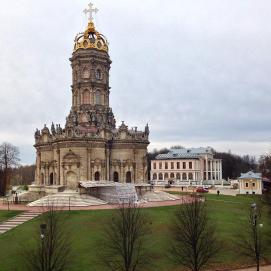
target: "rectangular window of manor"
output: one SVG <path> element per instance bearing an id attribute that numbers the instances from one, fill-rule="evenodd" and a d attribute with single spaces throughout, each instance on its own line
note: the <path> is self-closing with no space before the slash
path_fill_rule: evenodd
<path id="1" fill-rule="evenodd" d="M 255 187 L 255 183 L 252 183 L 252 186 Z"/>
<path id="2" fill-rule="evenodd" d="M 159 169 L 162 169 L 162 162 L 159 162 Z"/>
<path id="3" fill-rule="evenodd" d="M 174 162 L 171 162 L 171 169 L 174 169 Z"/>
<path id="4" fill-rule="evenodd" d="M 165 169 L 168 169 L 168 162 L 165 162 Z"/>
<path id="5" fill-rule="evenodd" d="M 245 186 L 247 189 L 248 187 L 248 183 L 246 181 Z"/>
<path id="6" fill-rule="evenodd" d="M 153 169 L 156 169 L 156 163 L 154 161 L 153 165 Z"/>
<path id="7" fill-rule="evenodd" d="M 186 162 L 183 162 L 183 169 L 186 169 Z"/>
<path id="8" fill-rule="evenodd" d="M 180 169 L 180 162 L 177 162 L 177 169 Z"/>
<path id="9" fill-rule="evenodd" d="M 189 169 L 192 169 L 192 162 L 189 162 Z"/>

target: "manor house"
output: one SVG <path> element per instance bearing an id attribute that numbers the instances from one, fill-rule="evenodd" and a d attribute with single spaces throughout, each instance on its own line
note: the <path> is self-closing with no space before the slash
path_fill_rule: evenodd
<path id="1" fill-rule="evenodd" d="M 194 184 L 209 184 L 214 185 L 217 183 L 221 183 L 222 179 L 222 159 L 214 159 L 214 153 L 210 147 L 204 148 L 191 148 L 171 149 L 168 153 L 156 155 L 155 160 L 151 160 L 151 178 L 154 182 L 159 183 L 166 183 L 170 182 L 181 183 L 185 183 L 189 185 Z"/>

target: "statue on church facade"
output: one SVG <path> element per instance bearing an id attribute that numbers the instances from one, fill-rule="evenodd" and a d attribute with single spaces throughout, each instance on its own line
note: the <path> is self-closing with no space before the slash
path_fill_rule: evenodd
<path id="1" fill-rule="evenodd" d="M 52 121 L 51 128 L 51 134 L 54 135 L 56 134 L 55 126 L 53 122 Z"/>

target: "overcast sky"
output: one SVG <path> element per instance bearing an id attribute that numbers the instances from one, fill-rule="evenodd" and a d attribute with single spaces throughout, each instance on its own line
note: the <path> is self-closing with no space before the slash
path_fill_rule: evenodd
<path id="1" fill-rule="evenodd" d="M 97 0 L 93 3 L 100 9 L 96 17 L 96 28 L 108 38 L 110 45 L 110 56 L 113 62 L 110 77 L 111 93 L 110 102 L 118 124 L 123 120 L 130 126 L 137 126 L 142 130 L 147 122 L 150 126 L 150 149 L 180 144 L 187 147 L 211 146 L 220 151 L 230 151 L 240 154 L 260 155 L 271 150 L 271 53 L 271 0 L 172 0 L 168 1 L 156 0 Z M 27 0 L 7 1 L 1 0 L 0 21 L 0 142 L 7 141 L 20 147 L 22 163 L 31 163 L 35 162 L 34 141 L 34 130 L 52 122 L 64 124 L 71 105 L 71 68 L 68 60 L 72 53 L 74 36 L 85 29 L 86 19 L 82 11 L 87 5 L 89 1 L 59 0 Z"/>

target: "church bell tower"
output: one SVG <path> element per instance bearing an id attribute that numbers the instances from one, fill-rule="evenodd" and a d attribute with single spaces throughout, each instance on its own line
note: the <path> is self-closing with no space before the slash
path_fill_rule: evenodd
<path id="1" fill-rule="evenodd" d="M 109 73 L 111 61 L 108 52 L 108 43 L 105 37 L 96 30 L 93 20 L 93 13 L 99 11 L 90 4 L 88 8 L 83 11 L 89 15 L 87 28 L 83 33 L 79 33 L 75 38 L 74 45 L 74 50 L 71 58 L 70 58 L 72 69 L 72 106 L 71 111 L 67 119 L 66 128 L 73 130 L 75 126 L 79 130 L 87 131 L 97 133 L 102 130 L 105 137 L 110 137 L 110 131 L 115 128 L 115 119 L 112 110 L 109 106 L 109 95 L 110 91 L 109 82 Z"/>
<path id="2" fill-rule="evenodd" d="M 85 31 L 76 35 L 72 55 L 70 59 L 72 70 L 72 100 L 70 112 L 66 118 L 65 127 L 52 123 L 50 129 L 45 125 L 41 130 L 37 129 L 35 133 L 35 147 L 37 152 L 36 161 L 36 173 L 34 189 L 41 192 L 62 190 L 64 188 L 77 189 L 81 181 L 108 181 L 134 183 L 145 182 L 147 178 L 147 147 L 149 143 L 149 128 L 147 124 L 142 132 L 135 127 L 130 128 L 122 121 L 120 126 L 116 127 L 115 118 L 109 103 L 110 90 L 109 83 L 109 74 L 111 62 L 108 52 L 108 43 L 106 38 L 98 32 L 94 24 L 93 16 L 98 10 L 90 3 L 84 11 L 88 16 L 88 21 Z"/>

